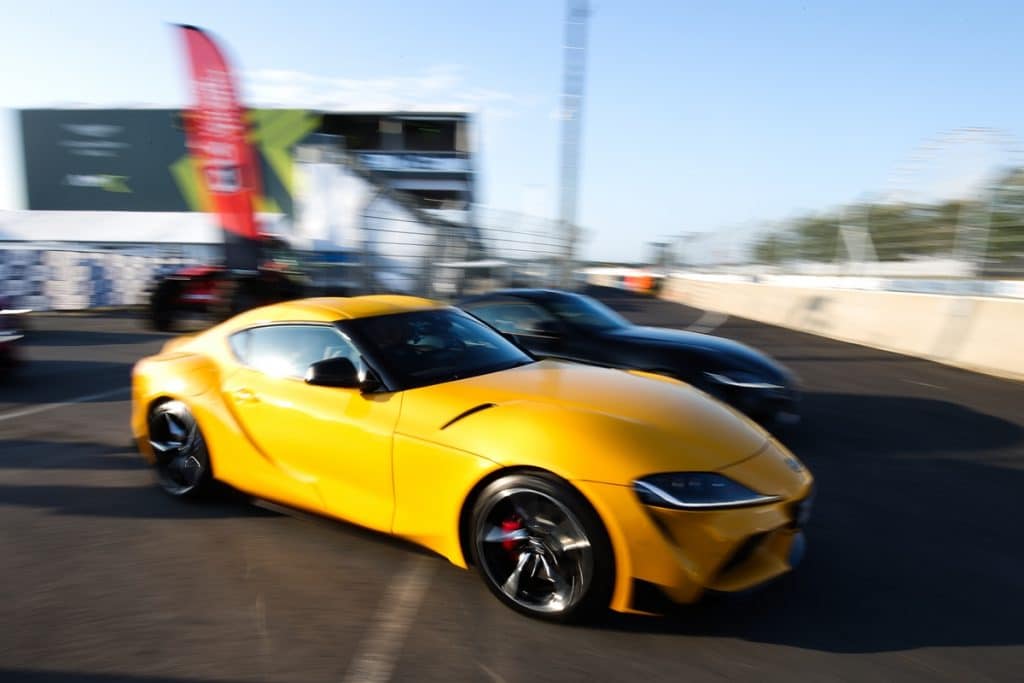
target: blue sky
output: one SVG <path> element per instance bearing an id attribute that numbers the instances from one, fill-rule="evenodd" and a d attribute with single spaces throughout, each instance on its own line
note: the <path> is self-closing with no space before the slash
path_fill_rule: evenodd
<path id="1" fill-rule="evenodd" d="M 1009 156 L 1005 147 L 960 144 L 927 156 L 927 171 L 908 163 L 922 142 L 965 125 L 991 127 L 1021 136 L 1024 7 L 1018 3 L 866 2 L 695 2 L 606 0 L 592 4 L 579 219 L 590 235 L 584 253 L 593 258 L 638 259 L 645 254 L 645 241 L 695 230 L 726 234 L 803 211 L 822 210 L 903 184 L 924 183 L 952 191 L 977 181 L 980 171 Z M 183 54 L 168 22 L 193 23 L 213 30 L 228 45 L 249 102 L 305 104 L 312 99 L 354 107 L 422 103 L 478 109 L 483 203 L 553 215 L 556 207 L 563 2 L 559 0 L 393 2 L 202 2 L 9 2 L 0 29 L 0 106 L 161 104 L 180 105 L 187 101 Z"/>

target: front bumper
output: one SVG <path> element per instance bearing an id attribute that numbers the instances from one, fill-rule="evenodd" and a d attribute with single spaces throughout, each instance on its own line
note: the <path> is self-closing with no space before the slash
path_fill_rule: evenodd
<path id="1" fill-rule="evenodd" d="M 804 471 L 799 484 L 782 500 L 762 505 L 706 511 L 658 508 L 641 504 L 631 487 L 591 482 L 574 482 L 595 506 L 608 527 L 616 557 L 616 586 L 611 606 L 617 611 L 646 612 L 644 596 L 636 587 L 643 586 L 648 594 L 653 590 L 674 603 L 693 603 L 707 591 L 724 592 L 746 591 L 778 577 L 793 569 L 802 560 L 805 543 L 801 528 L 809 516 L 813 486 L 810 475 Z"/>
<path id="2" fill-rule="evenodd" d="M 701 386 L 707 393 L 757 421 L 763 423 L 775 421 L 785 424 L 799 423 L 801 396 L 801 392 L 797 383 L 792 380 L 778 380 L 777 384 L 772 381 L 764 385 L 750 384 L 745 385 L 728 381 L 727 376 L 723 373 L 713 373 L 707 372 Z"/>
<path id="3" fill-rule="evenodd" d="M 794 424 L 800 422 L 800 408 L 801 398 L 799 390 L 787 387 L 779 389 L 734 389 L 725 397 L 728 402 L 742 412 L 761 422 L 776 421 L 783 424 Z"/>

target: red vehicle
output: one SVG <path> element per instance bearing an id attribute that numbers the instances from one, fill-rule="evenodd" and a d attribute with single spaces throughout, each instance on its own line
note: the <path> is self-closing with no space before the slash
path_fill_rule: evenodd
<path id="1" fill-rule="evenodd" d="M 268 258 L 253 276 L 243 277 L 233 274 L 223 265 L 201 265 L 187 267 L 166 275 L 154 283 L 149 306 L 150 321 L 154 328 L 161 331 L 170 331 L 182 317 L 196 315 L 216 319 L 224 319 L 247 308 L 302 297 L 306 289 L 293 259 L 287 257 L 284 242 L 268 236 L 262 240 L 262 251 Z"/>

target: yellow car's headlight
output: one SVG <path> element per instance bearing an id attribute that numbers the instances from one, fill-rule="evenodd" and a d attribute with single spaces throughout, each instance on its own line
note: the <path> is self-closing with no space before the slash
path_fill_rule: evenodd
<path id="1" fill-rule="evenodd" d="M 760 494 L 720 474 L 708 472 L 678 472 L 651 475 L 634 481 L 633 488 L 642 503 L 650 506 L 689 510 L 705 510 L 747 506 L 767 503 L 779 500 L 780 496 Z"/>

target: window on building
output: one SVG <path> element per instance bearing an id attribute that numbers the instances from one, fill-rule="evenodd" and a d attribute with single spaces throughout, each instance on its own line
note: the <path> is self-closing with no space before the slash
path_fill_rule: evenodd
<path id="1" fill-rule="evenodd" d="M 409 151 L 440 152 L 454 152 L 456 148 L 456 121 L 412 120 L 405 120 L 403 127 L 404 148 Z"/>
<path id="2" fill-rule="evenodd" d="M 374 116 L 358 116 L 331 114 L 324 114 L 319 132 L 331 135 L 344 135 L 346 148 L 352 150 L 380 150 L 382 146 L 379 118 Z"/>

